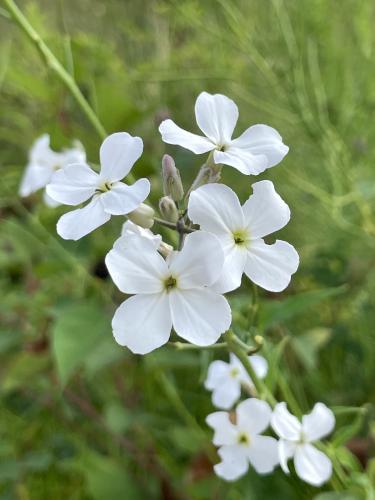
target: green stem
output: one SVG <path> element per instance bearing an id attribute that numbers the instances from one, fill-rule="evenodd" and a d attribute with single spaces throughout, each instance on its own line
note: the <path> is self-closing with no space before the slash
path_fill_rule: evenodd
<path id="1" fill-rule="evenodd" d="M 168 345 L 175 348 L 177 350 L 200 350 L 198 351 L 205 350 L 216 350 L 223 349 L 227 348 L 227 344 L 226 342 L 218 343 L 212 345 L 206 346 L 199 346 L 192 344 L 180 342 L 168 342 Z"/>
<path id="2" fill-rule="evenodd" d="M 159 217 L 154 217 L 154 219 L 155 223 L 159 224 L 173 230 L 179 231 L 177 232 L 182 233 L 191 233 L 195 231 L 194 229 L 186 227 L 186 226 L 170 222 L 163 219 L 157 218 Z"/>
<path id="3" fill-rule="evenodd" d="M 263 396 L 273 407 L 277 402 L 276 400 L 262 380 L 258 378 L 253 367 L 248 358 L 248 350 L 244 348 L 244 344 L 233 332 L 229 330 L 225 335 L 226 343 L 229 351 L 236 355 L 240 360 L 251 379 L 254 385 L 256 392 L 259 397 Z"/>
<path id="4" fill-rule="evenodd" d="M 107 136 L 106 130 L 85 98 L 74 79 L 66 70 L 32 26 L 13 0 L 2 0 L 11 16 L 33 43 L 43 58 L 48 68 L 56 74 L 58 78 L 62 81 L 76 100 L 82 110 L 102 140 Z"/>

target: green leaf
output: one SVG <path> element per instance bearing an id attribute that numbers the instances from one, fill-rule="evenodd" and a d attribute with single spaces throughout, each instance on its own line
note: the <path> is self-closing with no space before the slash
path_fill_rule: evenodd
<path id="1" fill-rule="evenodd" d="M 344 293 L 348 288 L 344 285 L 339 287 L 309 291 L 292 296 L 280 301 L 268 301 L 261 307 L 260 314 L 260 322 L 265 329 L 273 325 L 287 320 L 305 312 L 310 308 L 324 301 Z"/>
<path id="2" fill-rule="evenodd" d="M 62 308 L 58 312 L 52 333 L 53 337 L 52 348 L 59 376 L 62 384 L 66 384 L 69 378 L 77 369 L 86 365 L 87 360 L 90 356 L 106 338 L 113 342 L 110 325 L 110 319 L 100 304 L 93 302 L 87 302 L 82 304 L 71 304 Z M 90 368 L 93 372 L 92 360 Z M 100 365 L 100 357 L 97 365 Z"/>
<path id="3" fill-rule="evenodd" d="M 296 354 L 308 370 L 311 370 L 315 368 L 317 364 L 317 356 L 319 351 L 328 341 L 331 335 L 331 330 L 327 328 L 315 328 L 297 337 L 291 338 L 291 343 Z"/>

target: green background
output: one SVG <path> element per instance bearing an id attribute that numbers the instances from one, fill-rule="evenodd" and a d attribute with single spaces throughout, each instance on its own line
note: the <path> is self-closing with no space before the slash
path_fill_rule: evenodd
<path id="1" fill-rule="evenodd" d="M 8 499 L 228 499 L 373 499 L 374 464 L 369 461 L 373 447 L 370 401 L 374 402 L 375 248 L 375 121 L 374 27 L 375 5 L 371 0 L 314 0 L 174 1 L 19 1 L 23 12 L 74 78 L 109 133 L 122 130 L 144 138 L 145 152 L 133 170 L 136 176 L 150 176 L 153 187 L 151 201 L 156 203 L 161 192 L 160 163 L 163 152 L 172 153 L 186 185 L 190 183 L 204 158 L 162 143 L 156 127 L 168 115 L 186 129 L 197 132 L 193 110 L 196 97 L 202 91 L 223 93 L 237 102 L 240 112 L 237 134 L 256 122 L 276 127 L 291 151 L 280 165 L 255 178 L 246 177 L 226 166 L 222 180 L 234 188 L 243 202 L 250 194 L 252 181 L 269 178 L 292 209 L 291 223 L 276 236 L 292 243 L 299 251 L 302 263 L 289 288 L 281 296 L 260 291 L 260 332 L 266 337 L 263 352 L 271 366 L 267 382 L 280 400 L 288 387 L 305 413 L 319 400 L 335 407 L 367 407 L 364 417 L 345 411 L 338 418 L 334 438 L 351 474 L 344 493 L 329 493 L 331 484 L 318 490 L 278 471 L 264 478 L 251 471 L 238 483 L 228 484 L 213 476 L 212 465 L 217 459 L 203 418 L 214 409 L 202 385 L 212 352 L 177 351 L 167 347 L 141 358 L 114 344 L 110 326 L 111 315 L 123 297 L 106 277 L 103 258 L 119 234 L 123 220 L 120 216 L 79 242 L 64 242 L 55 234 L 55 222 L 65 208 L 45 208 L 39 194 L 20 201 L 17 192 L 30 145 L 41 134 L 49 131 L 54 149 L 68 146 L 74 138 L 83 142 L 90 162 L 98 164 L 99 137 L 63 84 L 48 70 L 33 45 L 0 7 L 0 499 Z M 249 335 L 248 319 L 252 301 L 251 288 L 247 280 L 240 292 L 230 295 L 237 332 L 244 338 Z"/>

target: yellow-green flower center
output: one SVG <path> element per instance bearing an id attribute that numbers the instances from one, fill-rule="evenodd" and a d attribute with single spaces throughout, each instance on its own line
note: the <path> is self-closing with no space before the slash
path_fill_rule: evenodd
<path id="1" fill-rule="evenodd" d="M 239 444 L 249 445 L 250 443 L 250 439 L 247 433 L 243 432 L 240 432 L 237 438 L 238 445 Z"/>
<path id="2" fill-rule="evenodd" d="M 99 186 L 96 188 L 96 192 L 99 193 L 104 193 L 111 190 L 111 188 L 113 183 L 112 183 L 108 181 L 104 182 Z"/>
<path id="3" fill-rule="evenodd" d="M 168 292 L 177 287 L 177 280 L 173 276 L 169 276 L 164 282 L 164 286 L 166 291 Z"/>
<path id="4" fill-rule="evenodd" d="M 249 242 L 250 238 L 250 237 L 249 233 L 245 230 L 237 230 L 239 231 L 234 231 L 232 234 L 234 243 L 237 245 L 243 246 L 247 244 Z"/>

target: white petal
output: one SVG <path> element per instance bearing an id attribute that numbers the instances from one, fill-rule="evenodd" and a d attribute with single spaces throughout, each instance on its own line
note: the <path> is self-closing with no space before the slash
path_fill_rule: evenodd
<path id="1" fill-rule="evenodd" d="M 144 238 L 153 242 L 155 249 L 158 249 L 162 241 L 162 238 L 160 234 L 155 235 L 150 229 L 146 229 L 141 227 L 129 220 L 123 224 L 121 234 L 122 236 L 126 236 L 128 239 L 134 236 L 140 236 Z"/>
<path id="2" fill-rule="evenodd" d="M 86 154 L 84 150 L 82 145 L 82 147 L 78 147 L 66 149 L 61 153 L 63 162 L 63 165 L 66 166 L 70 164 L 75 164 L 80 163 L 78 164 L 86 163 Z"/>
<path id="3" fill-rule="evenodd" d="M 265 180 L 252 184 L 253 193 L 242 207 L 246 224 L 250 231 L 250 236 L 255 239 L 268 235 L 284 227 L 290 219 L 290 210 L 288 206 L 276 192 L 272 181 Z"/>
<path id="4" fill-rule="evenodd" d="M 268 371 L 268 365 L 267 361 L 263 356 L 255 354 L 252 355 L 248 357 L 251 364 L 258 378 L 263 379 L 266 375 Z"/>
<path id="5" fill-rule="evenodd" d="M 183 290 L 193 288 L 210 285 L 216 281 L 220 275 L 224 262 L 224 253 L 218 239 L 212 234 L 202 231 L 197 231 L 186 236 L 184 245 L 181 251 L 175 254 L 170 264 L 170 271 L 177 279 L 177 286 Z"/>
<path id="6" fill-rule="evenodd" d="M 282 142 L 282 138 L 276 130 L 266 125 L 259 124 L 250 127 L 239 137 L 231 142 L 231 147 L 240 149 L 256 157 L 263 157 L 266 161 L 266 168 L 272 167 L 280 162 L 288 152 L 289 148 Z"/>
<path id="7" fill-rule="evenodd" d="M 48 160 L 50 156 L 49 156 L 52 151 L 50 147 L 50 138 L 49 134 L 44 134 L 36 139 L 31 148 L 29 153 L 29 157 L 30 163 L 41 164 L 41 166 L 45 166 L 45 161 L 47 157 Z"/>
<path id="8" fill-rule="evenodd" d="M 231 321 L 231 312 L 229 304 L 225 298 L 208 289 L 203 288 L 194 290 L 180 290 L 176 289 L 170 292 L 170 300 L 173 324 L 175 330 L 178 335 L 188 341 L 196 345 L 203 346 L 210 345 L 216 342 L 220 336 L 230 327 Z"/>
<path id="9" fill-rule="evenodd" d="M 265 156 L 255 156 L 246 150 L 230 146 L 224 151 L 214 151 L 214 160 L 216 164 L 223 164 L 231 166 L 246 175 L 257 175 L 262 172 L 267 168 L 267 161 Z"/>
<path id="10" fill-rule="evenodd" d="M 132 167 L 142 154 L 143 150 L 143 140 L 139 137 L 134 137 L 125 132 L 119 132 L 108 136 L 103 142 L 100 149 L 100 157 L 101 167 L 100 176 L 105 181 L 111 181 L 113 182 L 121 180 L 129 173 Z"/>
<path id="11" fill-rule="evenodd" d="M 253 466 L 257 473 L 262 474 L 267 474 L 273 471 L 276 466 L 279 465 L 278 442 L 273 437 L 256 435 L 250 438 L 250 442 L 247 453 L 248 458 L 252 466 Z"/>
<path id="12" fill-rule="evenodd" d="M 209 366 L 206 379 L 204 383 L 205 389 L 212 390 L 221 385 L 222 382 L 226 380 L 229 376 L 230 365 L 222 360 L 216 360 L 211 362 Z"/>
<path id="13" fill-rule="evenodd" d="M 300 439 L 300 435 L 302 427 L 298 419 L 288 411 L 287 406 L 285 402 L 281 402 L 276 405 L 273 412 L 271 419 L 271 425 L 273 429 L 280 438 L 290 441 L 297 441 Z"/>
<path id="14" fill-rule="evenodd" d="M 237 106 L 232 100 L 225 96 L 220 94 L 211 95 L 206 92 L 202 92 L 197 98 L 195 106 L 195 113 L 198 126 L 202 131 L 211 141 L 219 146 L 223 146 L 230 142 L 239 115 Z"/>
<path id="15" fill-rule="evenodd" d="M 248 468 L 248 460 L 245 453 L 243 447 L 236 445 L 230 446 L 224 446 L 219 449 L 218 453 L 222 461 L 214 466 L 214 470 L 217 475 L 222 478 L 228 481 L 233 481 L 241 477 L 247 472 Z"/>
<path id="16" fill-rule="evenodd" d="M 105 211 L 113 215 L 122 215 L 127 214 L 138 208 L 141 203 L 146 199 L 150 192 L 150 182 L 145 177 L 136 181 L 133 185 L 129 186 L 121 182 L 117 182 L 112 186 L 110 190 L 102 194 L 101 195 Z"/>
<path id="17" fill-rule="evenodd" d="M 237 442 L 237 437 L 238 433 L 236 428 L 229 418 L 229 412 L 218 411 L 208 415 L 206 418 L 206 422 L 214 431 L 214 435 L 213 442 L 214 446 L 229 445 L 233 444 Z"/>
<path id="18" fill-rule="evenodd" d="M 244 228 L 245 224 L 242 209 L 237 196 L 235 192 L 227 186 L 223 184 L 212 183 L 200 187 L 192 192 L 190 196 L 188 208 L 188 216 L 194 223 L 200 225 L 202 229 L 217 234 L 226 234 Z"/>
<path id="19" fill-rule="evenodd" d="M 248 255 L 247 249 L 232 242 L 229 252 L 223 244 L 225 256 L 226 255 L 221 275 L 217 281 L 212 285 L 212 289 L 220 293 L 226 293 L 237 289 L 241 284 L 242 275 L 247 261 Z M 223 240 L 221 237 L 220 239 L 221 243 Z"/>
<path id="20" fill-rule="evenodd" d="M 88 165 L 82 164 L 73 164 L 75 165 L 70 165 L 55 172 L 52 177 L 50 183 L 46 186 L 46 191 L 49 196 L 60 203 L 70 205 L 77 205 L 84 202 L 93 196 L 98 185 L 99 177 Z"/>
<path id="21" fill-rule="evenodd" d="M 302 421 L 302 429 L 304 434 L 308 441 L 313 441 L 321 439 L 326 436 L 330 434 L 334 428 L 335 424 L 335 417 L 333 413 L 325 404 L 321 403 L 316 403 L 313 409 L 310 414 L 303 416 Z"/>
<path id="22" fill-rule="evenodd" d="M 205 153 L 215 148 L 215 144 L 206 138 L 192 133 L 185 130 L 176 125 L 172 120 L 168 119 L 162 122 L 159 127 L 159 132 L 161 133 L 162 139 L 165 143 L 181 146 L 197 154 Z"/>
<path id="23" fill-rule="evenodd" d="M 113 334 L 118 344 L 128 347 L 133 353 L 140 354 L 146 354 L 163 345 L 169 340 L 172 326 L 168 298 L 166 294 L 160 294 L 138 295 L 131 297 L 121 304 L 115 313 L 112 322 Z"/>
<path id="24" fill-rule="evenodd" d="M 88 234 L 108 221 L 111 216 L 105 212 L 100 201 L 100 197 L 94 197 L 92 201 L 83 208 L 74 210 L 63 215 L 59 220 L 57 224 L 57 233 L 64 239 L 73 240 L 77 240 Z"/>
<path id="25" fill-rule="evenodd" d="M 241 393 L 241 386 L 240 381 L 233 378 L 229 376 L 219 385 L 215 388 L 212 394 L 212 401 L 215 406 L 222 409 L 229 409 L 237 402 L 240 397 Z"/>
<path id="26" fill-rule="evenodd" d="M 48 195 L 46 191 L 44 191 L 43 196 L 44 203 L 49 207 L 52 208 L 54 208 L 60 205 L 60 204 L 61 203 L 57 202 L 49 196 Z"/>
<path id="27" fill-rule="evenodd" d="M 122 292 L 130 294 L 142 293 L 152 294 L 162 292 L 163 288 L 163 281 L 168 274 L 168 270 L 167 265 L 162 257 L 156 250 L 153 242 L 140 237 L 134 237 L 129 240 L 122 236 L 115 244 L 113 249 L 106 255 L 105 262 L 112 279 L 116 285 Z"/>
<path id="28" fill-rule="evenodd" d="M 291 279 L 291 275 L 295 273 L 299 264 L 299 256 L 293 246 L 286 242 L 278 240 L 272 245 L 268 245 L 261 239 L 252 241 L 248 254 L 248 258 L 245 267 L 245 274 L 257 285 L 269 291 L 275 292 L 279 292 L 285 289 L 289 284 Z"/>
<path id="29" fill-rule="evenodd" d="M 294 459 L 294 463 L 296 472 L 299 477 L 306 482 L 314 486 L 320 486 L 330 478 L 332 474 L 332 464 L 330 459 L 325 454 L 309 444 L 305 444 L 297 447 Z"/>
<path id="30" fill-rule="evenodd" d="M 284 439 L 280 439 L 278 443 L 278 451 L 279 455 L 280 465 L 285 474 L 289 474 L 289 469 L 287 464 L 288 460 L 294 456 L 296 449 L 297 445 L 296 442 L 283 440 Z"/>
<path id="31" fill-rule="evenodd" d="M 269 426 L 272 410 L 267 402 L 254 398 L 249 398 L 238 405 L 236 410 L 237 420 L 237 427 L 242 430 L 246 430 L 252 436 L 256 435 L 264 431 Z"/>
<path id="32" fill-rule="evenodd" d="M 47 185 L 53 173 L 52 169 L 48 167 L 32 163 L 29 163 L 26 168 L 23 176 L 21 182 L 19 190 L 19 195 L 23 197 L 29 196 L 30 194 Z"/>

